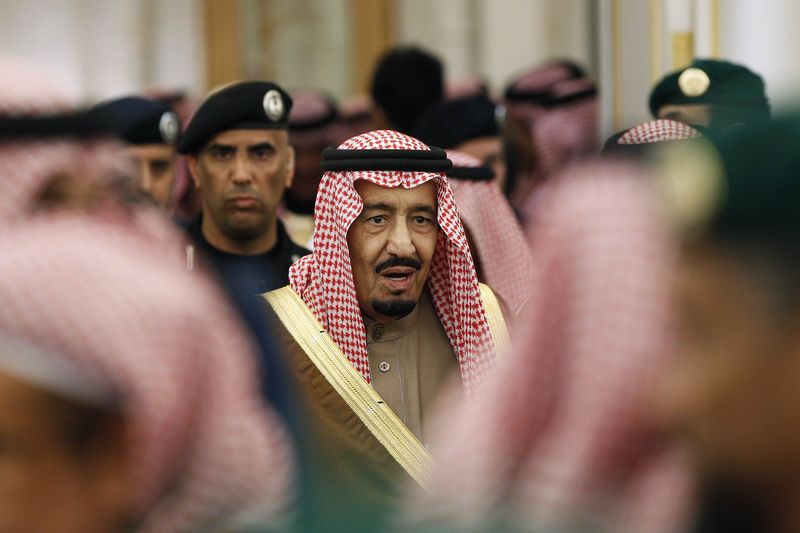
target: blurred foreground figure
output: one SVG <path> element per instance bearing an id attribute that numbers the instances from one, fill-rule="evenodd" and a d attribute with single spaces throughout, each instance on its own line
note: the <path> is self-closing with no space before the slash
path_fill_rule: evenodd
<path id="1" fill-rule="evenodd" d="M 118 138 L 126 143 L 128 155 L 132 158 L 136 166 L 135 188 L 140 194 L 151 199 L 153 203 L 162 209 L 171 209 L 173 203 L 172 198 L 177 170 L 177 156 L 175 145 L 179 139 L 181 127 L 178 117 L 169 106 L 161 102 L 140 97 L 131 96 L 117 99 L 96 105 L 92 111 L 109 129 Z"/>
<path id="2" fill-rule="evenodd" d="M 739 125 L 751 126 L 763 124 L 769 120 L 770 108 L 762 78 L 744 66 L 720 60 L 704 59 L 697 59 L 686 68 L 671 73 L 664 77 L 652 90 L 649 102 L 650 111 L 655 118 L 670 119 L 693 125 L 698 125 L 717 130 L 722 130 Z"/>
<path id="3" fill-rule="evenodd" d="M 533 277 L 533 262 L 526 237 L 510 206 L 495 180 L 492 169 L 471 156 L 448 149 L 447 155 L 454 165 L 446 174 L 454 195 L 480 280 L 490 286 L 497 293 L 510 319 L 516 315 L 529 296 Z"/>
<path id="4" fill-rule="evenodd" d="M 164 258 L 146 235 L 79 216 L 42 216 L 0 236 L 0 383 L 0 531 L 72 532 L 155 531 L 163 532 L 232 531 L 251 523 L 276 524 L 290 497 L 291 460 L 284 432 L 275 415 L 261 403 L 251 343 L 216 289 L 199 276 L 187 276 L 176 261 Z"/>
<path id="5" fill-rule="evenodd" d="M 510 144 L 509 180 L 506 190 L 513 207 L 520 212 L 524 210 L 528 200 L 534 189 L 551 175 L 567 165 L 595 152 L 598 144 L 598 129 L 599 113 L 596 84 L 581 68 L 571 62 L 555 61 L 536 68 L 511 81 L 505 92 L 507 137 Z"/>
<path id="6" fill-rule="evenodd" d="M 656 148 L 662 149 L 670 144 L 697 138 L 702 136 L 701 132 L 685 123 L 667 119 L 655 119 L 614 134 L 605 142 L 602 153 L 606 155 L 620 156 L 637 160 L 644 158 Z"/>
<path id="7" fill-rule="evenodd" d="M 313 433 L 316 478 L 312 484 L 318 493 L 313 518 L 324 531 L 371 531 L 379 529 L 400 482 L 413 479 L 422 484 L 426 479 L 430 460 L 424 444 L 431 432 L 431 405 L 447 380 L 454 379 L 470 394 L 493 368 L 496 342 L 500 343 L 505 328 L 499 306 L 490 290 L 479 286 L 466 240 L 444 172 L 452 165 L 442 150 L 431 149 L 418 140 L 393 131 L 375 131 L 346 140 L 338 149 L 325 150 L 323 162 L 324 174 L 317 197 L 313 253 L 299 260 L 290 270 L 290 285 L 264 295 L 282 326 L 279 331 L 289 364 L 304 399 L 305 418 Z"/>
<path id="8" fill-rule="evenodd" d="M 472 400 L 453 413 L 443 404 L 444 416 L 431 449 L 436 460 L 432 484 L 405 508 L 415 531 L 658 532 L 681 531 L 687 485 L 682 464 L 651 429 L 645 400 L 669 351 L 669 293 L 673 260 L 665 225 L 660 218 L 656 200 L 640 172 L 618 164 L 593 164 L 558 177 L 541 193 L 546 195 L 533 227 L 532 242 L 536 255 L 537 274 L 512 355 L 500 361 L 498 370 Z"/>
<path id="9" fill-rule="evenodd" d="M 291 186 L 295 167 L 295 154 L 288 142 L 288 118 L 292 105 L 292 98 L 275 83 L 254 81 L 234 84 L 212 93 L 203 103 L 192 118 L 178 147 L 180 153 L 186 154 L 192 178 L 202 197 L 202 213 L 187 228 L 197 247 L 187 247 L 187 268 L 193 268 L 195 249 L 212 264 L 228 287 L 233 285 L 245 274 L 255 279 L 253 293 L 258 294 L 287 284 L 290 264 L 309 252 L 292 241 L 276 215 L 286 188 Z"/>
<path id="10" fill-rule="evenodd" d="M 58 85 L 45 73 L 28 64 L 9 57 L 0 56 L 0 179 L 0 222 L 6 223 L 17 222 L 44 211 L 63 208 L 76 208 L 82 210 L 99 210 L 111 198 L 120 196 L 129 170 L 124 163 L 124 156 L 118 143 L 109 141 L 109 131 L 91 114 L 78 112 L 63 95 Z"/>
<path id="11" fill-rule="evenodd" d="M 664 177 L 676 220 L 683 231 L 683 252 L 677 294 L 679 309 L 680 357 L 667 369 L 660 401 L 667 421 L 693 445 L 707 482 L 705 516 L 697 532 L 800 532 L 800 310 L 800 181 L 797 174 L 800 167 L 800 120 L 794 117 L 777 119 L 772 126 L 730 132 L 714 149 L 709 145 L 685 147 L 668 159 Z"/>
<path id="12" fill-rule="evenodd" d="M 309 243 L 313 230 L 313 213 L 317 190 L 323 173 L 320 167 L 323 149 L 337 145 L 343 139 L 339 139 L 338 115 L 335 100 L 321 92 L 306 90 L 291 93 L 293 103 L 289 117 L 289 143 L 295 151 L 295 176 L 283 199 L 286 208 L 281 217 L 292 240 L 303 245 Z"/>

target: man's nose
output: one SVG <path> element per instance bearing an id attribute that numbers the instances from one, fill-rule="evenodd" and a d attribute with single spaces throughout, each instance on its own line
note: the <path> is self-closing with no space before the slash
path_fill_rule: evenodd
<path id="1" fill-rule="evenodd" d="M 393 224 L 389 231 L 389 233 L 386 251 L 391 255 L 399 257 L 410 257 L 414 255 L 416 250 L 412 238 L 411 233 L 405 221 L 401 221 Z"/>
<path id="2" fill-rule="evenodd" d="M 238 185 L 247 185 L 252 181 L 252 177 L 247 159 L 243 156 L 237 156 L 232 163 L 233 165 L 232 171 L 233 175 L 233 182 Z"/>
<path id="3" fill-rule="evenodd" d="M 149 166 L 146 162 L 141 162 L 140 167 L 138 175 L 137 186 L 140 192 L 148 194 L 152 193 L 153 181 Z"/>

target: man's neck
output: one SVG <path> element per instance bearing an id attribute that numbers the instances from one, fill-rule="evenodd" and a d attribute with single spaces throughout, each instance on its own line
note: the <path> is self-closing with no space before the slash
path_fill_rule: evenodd
<path id="1" fill-rule="evenodd" d="M 239 255 L 258 255 L 268 252 L 273 249 L 276 244 L 278 239 L 277 224 L 277 219 L 260 235 L 252 239 L 244 241 L 233 239 L 223 234 L 207 217 L 203 217 L 201 229 L 204 238 L 210 245 L 219 250 L 227 253 Z"/>

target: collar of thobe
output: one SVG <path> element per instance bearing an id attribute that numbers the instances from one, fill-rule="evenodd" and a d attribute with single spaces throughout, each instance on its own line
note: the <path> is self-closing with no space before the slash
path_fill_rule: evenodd
<path id="1" fill-rule="evenodd" d="M 374 342 L 393 340 L 408 334 L 416 325 L 420 312 L 420 308 L 423 304 L 424 296 L 421 296 L 413 311 L 406 316 L 385 324 L 373 320 L 364 316 L 367 338 L 367 344 Z"/>

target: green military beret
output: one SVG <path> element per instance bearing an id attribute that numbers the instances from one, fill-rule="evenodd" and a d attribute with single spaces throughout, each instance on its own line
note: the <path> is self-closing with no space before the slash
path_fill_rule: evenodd
<path id="1" fill-rule="evenodd" d="M 288 118 L 292 105 L 292 99 L 282 88 L 271 82 L 252 81 L 234 84 L 219 90 L 206 99 L 192 118 L 178 145 L 178 152 L 185 154 L 197 153 L 217 134 L 224 131 L 236 129 L 288 129 Z"/>
<path id="2" fill-rule="evenodd" d="M 649 107 L 653 116 L 657 117 L 661 106 L 672 104 L 707 104 L 718 106 L 752 108 L 753 112 L 768 119 L 769 114 L 769 105 L 763 80 L 760 76 L 743 66 L 725 61 L 706 59 L 696 59 L 690 66 L 668 74 L 655 86 L 650 96 Z"/>
<path id="3" fill-rule="evenodd" d="M 780 118 L 760 126 L 735 128 L 708 140 L 697 140 L 666 156 L 665 170 L 661 176 L 673 214 L 677 214 L 680 228 L 712 238 L 754 238 L 760 242 L 785 242 L 800 243 L 800 114 Z"/>

